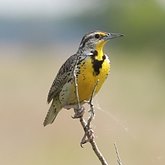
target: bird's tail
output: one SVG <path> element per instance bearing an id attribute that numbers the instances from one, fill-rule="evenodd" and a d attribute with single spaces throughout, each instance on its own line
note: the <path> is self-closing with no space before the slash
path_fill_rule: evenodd
<path id="1" fill-rule="evenodd" d="M 52 124 L 56 117 L 59 112 L 62 108 L 61 104 L 58 98 L 55 98 L 52 103 L 47 114 L 43 124 L 45 126 L 49 124 Z"/>

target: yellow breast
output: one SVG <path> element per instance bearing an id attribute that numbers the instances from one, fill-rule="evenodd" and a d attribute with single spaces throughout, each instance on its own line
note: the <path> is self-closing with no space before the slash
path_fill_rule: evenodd
<path id="1" fill-rule="evenodd" d="M 93 91 L 96 85 L 95 94 L 100 90 L 100 89 L 102 85 L 106 79 L 110 71 L 110 62 L 108 58 L 109 57 L 105 55 L 105 58 L 99 69 L 99 73 L 96 73 L 94 69 L 94 64 L 92 59 L 91 56 L 88 56 L 85 60 L 85 62 L 81 64 L 80 69 L 80 73 L 78 75 L 78 89 L 80 102 L 83 102 L 85 100 L 89 100 L 91 97 Z M 98 82 L 97 86 L 96 87 L 97 80 Z M 97 67 L 96 65 L 95 67 Z"/>

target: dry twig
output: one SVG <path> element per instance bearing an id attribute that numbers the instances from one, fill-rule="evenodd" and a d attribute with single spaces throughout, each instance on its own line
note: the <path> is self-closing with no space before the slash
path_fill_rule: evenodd
<path id="1" fill-rule="evenodd" d="M 80 122 L 83 128 L 85 133 L 83 138 L 82 139 L 80 144 L 81 146 L 86 143 L 89 142 L 91 145 L 93 150 L 98 158 L 102 164 L 103 165 L 108 165 L 104 157 L 98 148 L 98 147 L 94 139 L 94 133 L 92 129 L 90 128 L 90 124 L 94 116 L 94 107 L 92 103 L 92 101 L 95 91 L 96 88 L 99 80 L 98 79 L 95 85 L 89 102 L 90 108 L 90 116 L 87 121 L 87 123 L 83 117 L 84 112 L 84 108 L 81 106 L 79 98 L 78 87 L 77 79 L 76 75 L 76 71 L 78 56 L 77 58 L 73 72 L 74 78 L 75 88 L 77 100 L 77 108 L 75 110 L 75 114 L 73 118 L 80 118 Z"/>
<path id="2" fill-rule="evenodd" d="M 115 143 L 114 144 L 114 145 L 117 157 L 117 161 L 118 165 L 123 165 L 121 159 L 119 155 L 118 149 Z"/>
<path id="3" fill-rule="evenodd" d="M 94 132 L 91 128 L 90 126 L 91 122 L 93 119 L 95 115 L 94 111 L 94 107 L 92 102 L 95 92 L 96 88 L 98 84 L 99 80 L 97 80 L 91 95 L 91 97 L 88 103 L 90 106 L 90 111 L 89 109 L 90 115 L 87 121 L 83 118 L 85 108 L 84 110 L 84 108 L 80 103 L 79 95 L 78 90 L 78 85 L 77 81 L 76 72 L 77 62 L 79 57 L 77 55 L 77 59 L 74 67 L 73 74 L 74 78 L 75 90 L 77 102 L 77 107 L 74 109 L 75 113 L 74 117 L 72 118 L 79 118 L 80 120 L 80 122 L 84 130 L 84 135 L 80 143 L 81 147 L 83 147 L 83 143 L 84 144 L 88 142 L 90 143 L 94 152 L 100 161 L 102 165 L 108 165 L 104 157 L 100 151 L 94 139 Z M 122 165 L 122 163 L 119 154 L 116 144 L 114 144 L 117 157 L 117 159 L 118 165 Z"/>

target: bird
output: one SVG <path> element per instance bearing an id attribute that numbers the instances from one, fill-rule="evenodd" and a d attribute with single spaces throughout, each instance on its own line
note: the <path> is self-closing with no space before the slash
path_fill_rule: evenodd
<path id="1" fill-rule="evenodd" d="M 80 43 L 79 47 L 76 53 L 69 57 L 59 70 L 53 82 L 48 94 L 47 100 L 48 104 L 51 103 L 50 107 L 43 123 L 44 126 L 48 125 L 53 123 L 58 113 L 63 109 L 69 109 L 71 108 L 76 109 L 78 103 L 77 100 L 78 100 L 80 105 L 84 104 L 91 99 L 92 95 L 95 96 L 98 92 L 109 74 L 110 70 L 110 60 L 108 56 L 104 52 L 104 47 L 107 42 L 111 39 L 123 36 L 123 34 L 119 33 L 111 33 L 97 30 L 85 34 L 82 39 Z M 77 91 L 79 100 L 77 99 L 76 92 L 76 84 L 77 86 Z M 93 93 L 94 87 L 96 92 Z M 74 83 L 76 79 L 77 84 Z"/>

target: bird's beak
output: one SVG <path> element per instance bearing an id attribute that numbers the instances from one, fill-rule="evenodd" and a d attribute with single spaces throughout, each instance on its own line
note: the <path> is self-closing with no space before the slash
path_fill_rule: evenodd
<path id="1" fill-rule="evenodd" d="M 123 34 L 119 33 L 106 33 L 108 34 L 104 36 L 104 40 L 109 40 L 115 38 L 125 36 Z"/>

